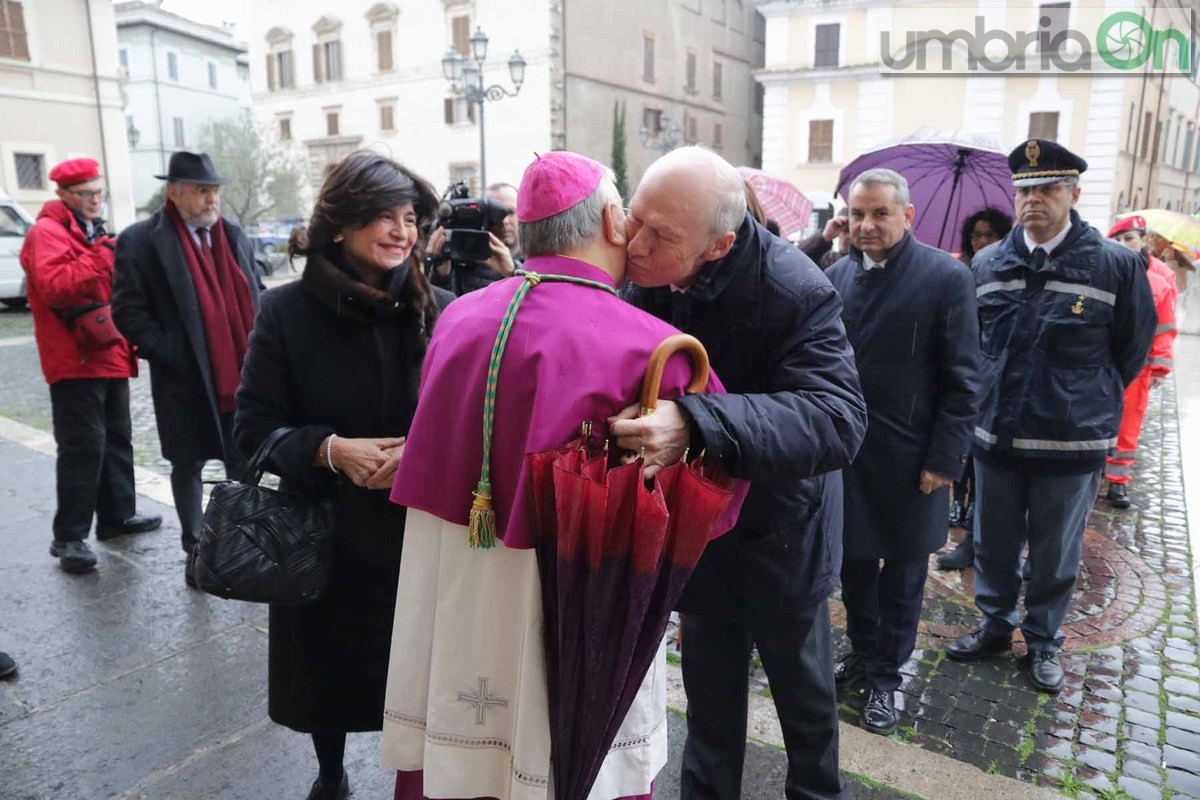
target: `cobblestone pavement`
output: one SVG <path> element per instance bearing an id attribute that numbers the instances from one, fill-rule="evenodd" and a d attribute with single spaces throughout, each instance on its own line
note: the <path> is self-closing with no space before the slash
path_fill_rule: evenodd
<path id="1" fill-rule="evenodd" d="M 1034 692 L 1019 669 L 1020 631 L 1013 655 L 986 662 L 966 665 L 945 659 L 944 645 L 974 628 L 979 618 L 973 604 L 972 573 L 930 571 L 917 649 L 902 671 L 905 677 L 896 701 L 902 709 L 899 738 L 991 771 L 1078 797 L 1160 799 L 1200 797 L 1200 668 L 1198 664 L 1193 574 L 1184 501 L 1174 381 L 1153 395 L 1143 431 L 1131 494 L 1134 508 L 1120 513 L 1098 498 L 1086 528 L 1083 566 L 1065 629 L 1064 666 L 1067 686 L 1057 698 Z M 837 600 L 831 604 L 839 654 L 849 648 L 844 636 L 844 610 Z M 843 696 L 843 720 L 857 725 L 864 696 Z M 751 677 L 751 691 L 770 694 L 765 674 L 757 667 Z"/>

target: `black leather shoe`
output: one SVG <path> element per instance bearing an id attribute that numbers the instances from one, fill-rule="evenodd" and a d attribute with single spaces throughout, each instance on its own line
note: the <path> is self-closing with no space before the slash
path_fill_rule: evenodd
<path id="1" fill-rule="evenodd" d="M 17 663 L 7 654 L 0 651 L 0 679 L 5 679 L 17 672 Z"/>
<path id="2" fill-rule="evenodd" d="M 864 681 L 866 676 L 865 668 L 861 657 L 852 651 L 844 656 L 836 663 L 834 673 L 835 683 L 838 688 L 846 688 Z"/>
<path id="3" fill-rule="evenodd" d="M 1108 486 L 1106 498 L 1108 502 L 1112 507 L 1123 510 L 1131 507 L 1131 502 L 1128 496 L 1127 490 L 1127 486 L 1124 484 L 1109 482 Z"/>
<path id="4" fill-rule="evenodd" d="M 898 728 L 898 717 L 894 703 L 894 693 L 873 688 L 870 692 L 862 714 L 862 727 L 869 732 L 888 736 Z"/>
<path id="5" fill-rule="evenodd" d="M 326 782 L 320 775 L 312 786 L 306 800 L 346 800 L 352 793 L 346 772 L 343 770 L 340 783 Z"/>
<path id="6" fill-rule="evenodd" d="M 963 505 L 958 501 L 954 501 L 950 507 L 949 517 L 948 521 L 949 527 L 960 527 L 963 514 Z"/>
<path id="7" fill-rule="evenodd" d="M 952 550 L 938 555 L 936 561 L 937 568 L 941 570 L 961 570 L 973 567 L 974 555 L 973 542 L 969 532 L 967 537 Z"/>
<path id="8" fill-rule="evenodd" d="M 960 522 L 962 527 L 963 527 L 969 532 L 973 531 L 973 526 L 975 515 L 975 504 L 972 499 L 965 507 Z"/>
<path id="9" fill-rule="evenodd" d="M 50 554 L 59 559 L 61 568 L 68 573 L 80 574 L 94 569 L 97 563 L 97 558 L 88 545 L 82 541 L 69 541 L 63 542 L 53 541 L 49 550 Z"/>
<path id="10" fill-rule="evenodd" d="M 121 536 L 147 532 L 159 529 L 162 524 L 162 517 L 158 515 L 146 515 L 136 514 L 117 526 L 97 524 L 96 540 L 103 541 Z"/>
<path id="11" fill-rule="evenodd" d="M 1011 650 L 1012 642 L 1011 634 L 1007 635 L 989 633 L 981 627 L 972 633 L 961 637 L 946 647 L 947 656 L 951 659 L 958 661 L 973 661 L 1003 653 Z"/>
<path id="12" fill-rule="evenodd" d="M 1026 671 L 1032 685 L 1039 691 L 1051 694 L 1057 694 L 1063 688 L 1065 680 L 1064 672 L 1059 662 L 1057 651 L 1045 650 L 1030 650 L 1025 657 Z"/>

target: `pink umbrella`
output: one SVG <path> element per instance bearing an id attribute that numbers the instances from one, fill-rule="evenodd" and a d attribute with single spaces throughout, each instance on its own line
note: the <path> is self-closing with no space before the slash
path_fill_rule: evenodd
<path id="1" fill-rule="evenodd" d="M 807 229 L 814 204 L 798 189 L 789 182 L 771 176 L 757 169 L 742 166 L 737 168 L 744 180 L 754 191 L 767 218 L 773 220 L 779 225 L 782 237 L 786 238 L 792 234 Z"/>

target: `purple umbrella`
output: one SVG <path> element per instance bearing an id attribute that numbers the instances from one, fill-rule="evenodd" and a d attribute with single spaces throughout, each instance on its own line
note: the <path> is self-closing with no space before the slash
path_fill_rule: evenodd
<path id="1" fill-rule="evenodd" d="M 1006 154 L 988 137 L 958 132 L 922 129 L 911 135 L 885 144 L 856 158 L 841 171 L 836 192 L 848 200 L 850 185 L 855 177 L 871 168 L 889 168 L 903 175 L 909 183 L 911 199 L 916 211 L 912 232 L 920 242 L 954 253 L 961 252 L 961 227 L 966 218 L 985 207 L 993 207 L 1014 216 L 1014 191 Z"/>

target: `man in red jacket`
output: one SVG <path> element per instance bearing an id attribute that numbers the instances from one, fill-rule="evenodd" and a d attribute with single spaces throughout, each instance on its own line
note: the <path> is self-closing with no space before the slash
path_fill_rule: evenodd
<path id="1" fill-rule="evenodd" d="M 85 541 L 96 516 L 98 540 L 158 529 L 162 517 L 136 514 L 128 382 L 133 365 L 128 344 L 117 335 L 109 345 L 97 349 L 72 330 L 86 323 L 66 321 L 84 308 L 93 307 L 88 317 L 103 325 L 110 301 L 114 261 L 114 239 L 105 231 L 101 211 L 105 195 L 97 161 L 85 158 L 65 161 L 52 169 L 49 176 L 58 186 L 58 199 L 47 202 L 27 235 L 19 258 L 27 276 L 27 299 L 32 312 L 41 365 L 50 390 L 54 434 L 57 445 L 57 506 L 50 552 L 67 572 L 87 572 L 96 566 L 96 557 Z"/>

